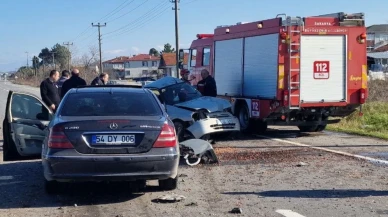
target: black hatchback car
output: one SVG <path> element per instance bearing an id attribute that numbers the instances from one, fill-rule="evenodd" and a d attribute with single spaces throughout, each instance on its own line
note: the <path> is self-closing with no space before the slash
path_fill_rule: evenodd
<path id="1" fill-rule="evenodd" d="M 36 97 L 28 94 L 10 92 L 7 105 L 7 116 L 4 122 L 10 130 L 7 142 L 8 154 L 13 155 L 28 155 L 36 153 L 38 148 L 41 152 L 46 188 L 49 193 L 57 191 L 59 182 L 88 181 L 134 181 L 159 180 L 159 186 L 164 190 L 171 190 L 177 188 L 177 175 L 179 160 L 179 147 L 174 126 L 156 96 L 148 89 L 119 86 L 94 86 L 72 89 L 68 92 L 63 99 L 55 115 Z M 29 114 L 21 114 L 16 112 L 20 110 L 28 111 Z M 29 131 L 37 135 L 28 135 Z M 35 100 L 32 104 L 30 100 Z"/>

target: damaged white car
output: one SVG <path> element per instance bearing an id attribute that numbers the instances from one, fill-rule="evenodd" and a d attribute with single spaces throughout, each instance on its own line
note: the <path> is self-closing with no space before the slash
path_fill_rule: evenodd
<path id="1" fill-rule="evenodd" d="M 174 122 L 179 141 L 183 141 L 187 139 L 209 139 L 209 136 L 215 133 L 223 133 L 240 132 L 240 125 L 238 119 L 232 115 L 230 111 L 231 107 L 231 103 L 228 101 L 223 99 L 212 97 L 202 96 L 200 92 L 187 83 L 179 79 L 172 77 L 165 77 L 143 86 L 152 90 L 157 95 L 159 99 L 165 106 L 170 119 Z"/>

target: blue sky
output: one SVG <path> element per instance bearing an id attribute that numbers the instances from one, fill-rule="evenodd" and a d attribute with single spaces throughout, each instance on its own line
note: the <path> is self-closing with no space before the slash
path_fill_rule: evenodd
<path id="1" fill-rule="evenodd" d="M 27 56 L 25 52 L 29 52 L 30 60 L 33 55 L 38 55 L 41 49 L 45 47 L 51 48 L 55 43 L 73 42 L 77 57 L 87 52 L 89 46 L 98 46 L 97 33 L 97 28 L 92 28 L 90 23 L 107 22 L 107 26 L 102 28 L 103 42 L 102 48 L 104 60 L 117 56 L 147 53 L 150 48 L 154 47 L 158 49 L 165 43 L 175 44 L 174 19 L 173 4 L 166 0 L 13 0 L 0 0 L 0 25 L 2 30 L 0 34 L 0 71 L 14 70 L 19 67 L 26 64 Z M 388 23 L 388 15 L 386 7 L 386 0 L 372 0 L 368 1 L 354 0 L 327 0 L 323 1 L 301 0 L 290 1 L 284 0 L 271 1 L 249 0 L 234 1 L 230 0 L 180 0 L 180 48 L 187 48 L 197 33 L 212 33 L 214 28 L 219 25 L 226 25 L 272 18 L 281 12 L 293 16 L 304 16 L 338 12 L 365 12 L 367 25 Z"/>

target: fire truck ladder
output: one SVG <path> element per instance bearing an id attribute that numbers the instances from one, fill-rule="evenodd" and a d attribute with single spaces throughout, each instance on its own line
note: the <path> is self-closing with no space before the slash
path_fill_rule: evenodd
<path id="1" fill-rule="evenodd" d="M 289 99 L 289 109 L 300 109 L 300 93 L 293 93 L 293 90 L 299 89 L 300 85 L 300 40 L 301 32 L 304 26 L 304 23 L 301 17 L 293 17 L 287 16 L 287 30 L 289 38 L 288 47 L 289 58 L 288 87 L 288 93 L 290 94 Z M 295 105 L 292 103 L 294 98 L 298 98 L 298 105 Z M 299 27 L 296 29 L 292 27 L 297 26 Z M 296 63 L 293 64 L 294 59 Z"/>

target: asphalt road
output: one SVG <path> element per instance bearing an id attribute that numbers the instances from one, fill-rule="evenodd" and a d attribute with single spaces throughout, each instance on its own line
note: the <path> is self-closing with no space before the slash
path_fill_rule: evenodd
<path id="1" fill-rule="evenodd" d="M 154 187 L 155 183 L 150 182 L 146 192 L 130 193 L 129 184 L 92 184 L 72 185 L 65 194 L 50 196 L 44 193 L 42 170 L 39 159 L 5 163 L 0 156 L 0 216 L 205 216 L 234 216 L 228 212 L 234 208 L 241 208 L 242 212 L 241 216 L 299 217 L 308 216 L 326 217 L 333 216 L 388 216 L 388 203 L 386 203 L 388 182 L 386 164 L 388 149 L 388 142 L 370 138 L 328 132 L 308 134 L 301 134 L 294 127 L 272 128 L 263 136 L 254 135 L 218 140 L 214 146 L 220 160 L 220 165 L 201 165 L 194 167 L 182 165 L 180 169 L 179 188 L 172 192 L 160 192 Z M 8 90 L 12 90 L 39 94 L 39 89 L 0 82 L 0 113 L 3 118 Z M 187 197 L 184 201 L 173 203 L 155 203 L 154 201 L 158 196 L 174 193 Z M 360 159 L 364 156 L 383 160 L 378 163 Z"/>

